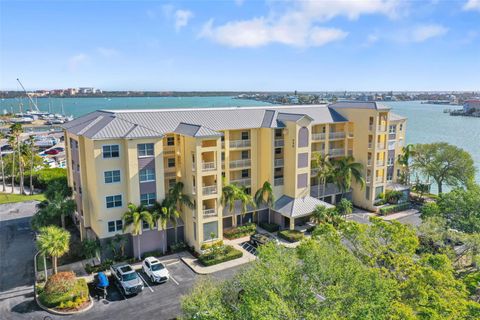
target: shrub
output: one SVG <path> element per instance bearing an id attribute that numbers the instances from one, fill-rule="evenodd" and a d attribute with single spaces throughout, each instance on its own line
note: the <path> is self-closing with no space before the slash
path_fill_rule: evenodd
<path id="1" fill-rule="evenodd" d="M 251 235 L 256 233 L 256 226 L 254 223 L 250 223 L 243 226 L 236 227 L 228 230 L 224 231 L 224 237 L 228 239 L 235 239 Z"/>
<path id="2" fill-rule="evenodd" d="M 46 294 L 65 293 L 69 291 L 69 289 L 75 285 L 76 279 L 74 272 L 59 272 L 59 273 L 52 275 L 48 280 L 45 286 L 44 290 Z"/>
<path id="3" fill-rule="evenodd" d="M 240 251 L 231 246 L 223 246 L 215 250 L 210 251 L 207 253 L 203 254 L 198 257 L 199 261 L 205 266 L 210 266 L 214 265 L 239 258 L 243 256 L 243 252 Z"/>
<path id="4" fill-rule="evenodd" d="M 280 227 L 279 225 L 275 223 L 261 222 L 259 225 L 259 226 L 267 231 L 272 233 L 278 231 Z"/>
<path id="5" fill-rule="evenodd" d="M 201 246 L 201 250 L 205 250 L 215 246 L 223 246 L 223 240 L 217 240 L 212 243 L 213 242 L 207 242 L 202 244 Z"/>
<path id="6" fill-rule="evenodd" d="M 289 241 L 290 242 L 296 242 L 301 240 L 302 238 L 303 240 L 304 235 L 303 233 L 297 230 L 281 230 L 283 231 L 278 231 L 278 236 L 285 240 Z"/>
<path id="7" fill-rule="evenodd" d="M 108 259 L 106 259 L 99 265 L 93 266 L 87 263 L 85 266 L 85 270 L 88 274 L 102 272 L 100 271 L 105 271 L 109 269 L 112 264 L 113 266 L 113 261 Z"/>
<path id="8" fill-rule="evenodd" d="M 188 247 L 187 246 L 184 242 L 178 242 L 180 243 L 172 244 L 170 247 L 170 251 L 173 253 L 179 252 L 184 250 Z"/>
<path id="9" fill-rule="evenodd" d="M 34 174 L 33 180 L 35 187 L 45 190 L 44 189 L 55 181 L 59 181 L 67 186 L 67 173 L 66 169 L 60 168 L 46 168 L 36 171 Z"/>
<path id="10" fill-rule="evenodd" d="M 48 307 L 53 308 L 71 309 L 80 307 L 82 304 L 88 300 L 89 293 L 87 284 L 85 279 L 74 279 L 74 281 L 70 287 L 68 287 L 66 291 L 63 285 L 59 286 L 55 286 L 49 283 L 54 276 L 51 276 L 47 282 L 45 290 L 39 294 L 39 298 L 42 303 L 43 304 Z M 52 290 L 56 288 L 61 291 L 46 291 L 48 285 Z M 70 275 L 66 277 L 70 280 Z M 58 279 L 53 281 L 58 283 Z"/>
<path id="11" fill-rule="evenodd" d="M 163 254 L 163 252 L 159 250 L 156 250 L 152 251 L 144 252 L 142 255 L 142 259 L 146 259 L 144 258 L 152 256 L 155 257 L 162 256 Z"/>
<path id="12" fill-rule="evenodd" d="M 409 209 L 410 207 L 410 203 L 403 203 L 401 204 L 391 205 L 380 208 L 379 212 L 381 216 L 382 215 L 386 215 L 397 212 Z"/>

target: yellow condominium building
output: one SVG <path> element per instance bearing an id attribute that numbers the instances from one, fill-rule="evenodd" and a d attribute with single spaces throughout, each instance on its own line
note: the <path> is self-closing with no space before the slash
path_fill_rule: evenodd
<path id="1" fill-rule="evenodd" d="M 73 188 L 77 207 L 75 218 L 83 238 L 98 238 L 103 245 L 116 234 L 122 234 L 129 243 L 126 247 L 129 254 L 163 249 L 177 241 L 184 241 L 198 250 L 205 241 L 211 240 L 211 233 L 222 239 L 223 230 L 252 221 L 257 222 L 268 221 L 277 223 L 283 228 L 294 228 L 307 222 L 316 205 L 332 206 L 341 198 L 342 192 L 332 183 L 320 184 L 311 165 L 313 153 L 328 155 L 332 160 L 351 155 L 362 165 L 367 187 L 362 188 L 353 180 L 351 189 L 343 193 L 357 206 L 369 210 L 376 210 L 374 204 L 379 195 L 388 188 L 404 190 L 396 181 L 401 172 L 396 160 L 405 141 L 406 119 L 390 112 L 389 107 L 375 102 L 340 102 L 328 105 L 313 105 L 147 110 L 102 110 L 85 115 L 64 125 L 68 167 L 69 184 Z M 170 186 L 179 181 L 184 183 L 184 193 L 190 196 L 195 205 L 193 209 L 181 207 L 182 216 L 175 229 L 170 223 L 164 231 L 160 226 L 151 231 L 146 225 L 140 236 L 132 237 L 128 230 L 124 235 L 122 216 L 127 209 L 128 203 L 150 205 L 163 199 Z M 235 183 L 244 187 L 253 195 L 266 180 L 273 186 L 276 201 L 273 208 L 258 208 L 255 215 L 252 210 L 244 215 L 240 215 L 240 205 L 231 212 L 221 205 L 222 183 Z"/>

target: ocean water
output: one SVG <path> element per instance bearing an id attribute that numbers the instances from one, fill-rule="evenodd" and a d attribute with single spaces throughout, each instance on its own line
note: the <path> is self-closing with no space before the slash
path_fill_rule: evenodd
<path id="1" fill-rule="evenodd" d="M 423 104 L 416 102 L 387 102 L 386 104 L 392 107 L 393 111 L 408 118 L 407 129 L 407 143 L 426 143 L 442 141 L 459 146 L 471 154 L 475 162 L 477 169 L 476 179 L 480 184 L 480 118 L 458 117 L 453 117 L 442 111 L 449 106 Z M 249 106 L 269 105 L 270 104 L 251 100 L 235 99 L 231 97 L 220 96 L 216 97 L 161 97 L 139 98 L 135 97 L 123 98 L 38 98 L 38 105 L 41 110 L 60 113 L 63 107 L 65 114 L 76 117 L 100 109 L 148 109 L 204 107 Z M 19 99 L 5 99 L 0 101 L 0 113 L 4 110 L 18 112 Z M 28 106 L 28 102 L 26 98 L 22 99 L 23 105 Z"/>

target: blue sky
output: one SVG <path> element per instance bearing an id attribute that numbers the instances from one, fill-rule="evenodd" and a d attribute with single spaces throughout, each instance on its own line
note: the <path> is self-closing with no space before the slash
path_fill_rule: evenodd
<path id="1" fill-rule="evenodd" d="M 28 89 L 92 86 L 107 90 L 295 90 L 313 91 L 336 90 L 480 90 L 480 0 L 434 1 L 375 0 L 363 1 L 275 1 L 271 0 L 163 1 L 7 1 L 0 1 L 0 89 L 18 89 L 15 80 L 19 76 Z"/>

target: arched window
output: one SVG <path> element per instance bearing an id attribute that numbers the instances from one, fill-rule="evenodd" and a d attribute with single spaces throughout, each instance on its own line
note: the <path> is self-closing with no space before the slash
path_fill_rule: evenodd
<path id="1" fill-rule="evenodd" d="M 307 128 L 305 127 L 301 127 L 298 134 L 298 147 L 308 147 L 309 139 L 308 141 L 309 132 Z"/>

